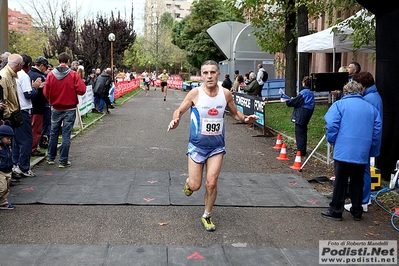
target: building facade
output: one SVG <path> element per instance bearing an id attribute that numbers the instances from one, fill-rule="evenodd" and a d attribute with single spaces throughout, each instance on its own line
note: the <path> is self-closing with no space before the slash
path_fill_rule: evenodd
<path id="1" fill-rule="evenodd" d="M 27 14 L 24 14 L 19 11 L 8 8 L 8 28 L 9 30 L 13 30 L 25 33 L 30 32 L 32 28 L 32 19 L 31 15 Z"/>
<path id="2" fill-rule="evenodd" d="M 186 16 L 190 14 L 190 9 L 192 2 L 184 1 L 178 1 L 170 0 L 166 0 L 165 3 L 166 12 L 167 12 L 171 13 L 173 18 L 178 21 L 179 21 Z"/>
<path id="3" fill-rule="evenodd" d="M 158 23 L 162 15 L 167 12 L 170 13 L 175 21 L 181 21 L 185 17 L 190 14 L 190 10 L 192 1 L 188 1 L 180 0 L 182 1 L 166 0 L 146 0 L 144 15 L 144 24 L 145 24 L 143 32 L 146 35 L 152 35 L 156 33 L 154 29 Z"/>

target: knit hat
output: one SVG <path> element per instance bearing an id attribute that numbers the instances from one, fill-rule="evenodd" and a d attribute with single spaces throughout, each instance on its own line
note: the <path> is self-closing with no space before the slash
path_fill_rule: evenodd
<path id="1" fill-rule="evenodd" d="M 6 125 L 1 125 L 0 128 L 0 138 L 7 137 L 12 137 L 14 136 L 14 132 L 12 128 L 10 126 Z"/>

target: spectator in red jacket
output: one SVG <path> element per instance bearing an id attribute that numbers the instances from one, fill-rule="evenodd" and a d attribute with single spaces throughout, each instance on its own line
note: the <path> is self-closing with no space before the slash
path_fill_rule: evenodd
<path id="1" fill-rule="evenodd" d="M 59 132 L 62 125 L 62 141 L 60 149 L 59 162 L 59 168 L 65 168 L 70 166 L 71 164 L 68 160 L 70 144 L 70 137 L 76 117 L 76 108 L 78 103 L 78 99 L 77 95 L 84 95 L 86 91 L 86 86 L 83 81 L 75 71 L 71 71 L 67 64 L 70 62 L 70 56 L 64 52 L 59 55 L 58 59 L 60 65 L 48 74 L 43 92 L 45 96 L 49 101 L 51 108 L 51 129 L 48 150 L 48 157 L 47 161 L 49 165 L 53 165 L 57 152 L 57 148 Z"/>

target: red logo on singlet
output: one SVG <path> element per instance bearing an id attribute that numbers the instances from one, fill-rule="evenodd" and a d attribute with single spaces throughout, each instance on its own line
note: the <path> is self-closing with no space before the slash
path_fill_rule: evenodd
<path id="1" fill-rule="evenodd" d="M 213 108 L 211 108 L 208 112 L 209 115 L 212 116 L 216 116 L 220 113 L 219 112 L 217 109 Z"/>

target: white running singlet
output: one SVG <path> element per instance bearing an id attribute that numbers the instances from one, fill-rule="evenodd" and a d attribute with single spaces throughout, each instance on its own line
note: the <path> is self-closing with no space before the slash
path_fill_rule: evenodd
<path id="1" fill-rule="evenodd" d="M 224 117 L 226 106 L 226 99 L 224 93 L 224 89 L 220 87 L 218 89 L 218 93 L 214 98 L 207 95 L 202 87 L 198 87 L 198 99 L 195 105 L 191 107 L 191 117 L 190 130 L 189 147 L 193 148 L 193 146 L 202 150 L 211 152 L 213 150 L 220 148 L 224 150 L 225 145 L 224 138 Z"/>

